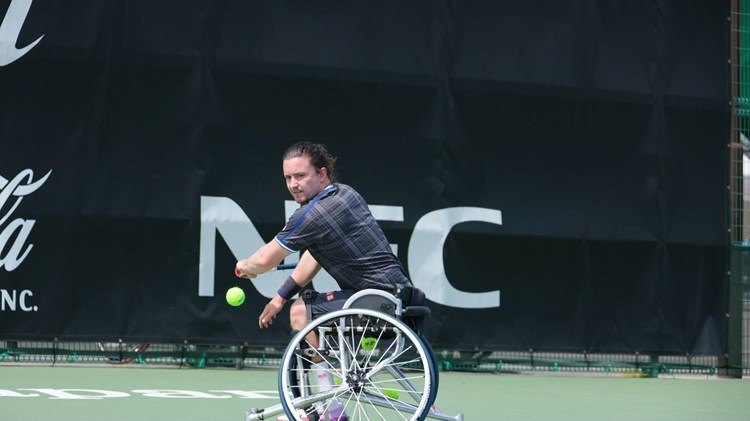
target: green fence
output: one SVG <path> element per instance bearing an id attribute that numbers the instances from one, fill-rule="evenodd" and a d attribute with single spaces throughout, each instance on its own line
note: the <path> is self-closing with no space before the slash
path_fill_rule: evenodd
<path id="1" fill-rule="evenodd" d="M 729 230 L 731 246 L 729 280 L 729 297 L 728 328 L 729 350 L 727 357 L 727 364 L 731 373 L 747 375 L 750 371 L 750 1 L 733 0 L 731 4 L 730 29 L 731 108 L 731 128 L 729 145 L 730 165 L 729 183 L 728 187 L 730 194 L 730 226 Z"/>
<path id="2" fill-rule="evenodd" d="M 275 368 L 279 365 L 283 349 L 271 348 L 261 349 L 246 345 L 205 345 L 185 343 L 181 344 L 152 344 L 117 342 L 113 343 L 20 341 L 0 341 L 0 364 L 29 364 L 52 365 L 87 364 L 125 364 L 149 366 L 173 366 L 203 368 L 215 367 L 234 368 Z M 530 350 L 519 352 L 464 350 L 435 350 L 440 371 L 458 371 L 504 373 L 529 372 L 564 373 L 594 373 L 641 377 L 651 377 L 661 375 L 683 375 L 718 376 L 728 374 L 729 370 L 722 358 L 711 356 L 667 356 L 632 354 L 544 353 Z"/>

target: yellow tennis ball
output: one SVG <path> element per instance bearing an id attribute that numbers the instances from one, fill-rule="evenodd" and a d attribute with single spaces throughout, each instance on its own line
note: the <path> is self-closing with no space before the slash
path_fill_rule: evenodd
<path id="1" fill-rule="evenodd" d="M 232 287 L 227 291 L 226 296 L 226 302 L 232 306 L 239 306 L 243 304 L 245 300 L 245 293 L 241 288 L 237 287 Z"/>
<path id="2" fill-rule="evenodd" d="M 375 338 L 370 337 L 366 337 L 361 340 L 361 345 L 364 350 L 371 351 L 376 347 L 377 343 L 377 339 Z"/>
<path id="3" fill-rule="evenodd" d="M 390 389 L 384 389 L 383 392 L 384 395 L 392 399 L 397 400 L 399 399 L 399 395 L 398 391 Z"/>

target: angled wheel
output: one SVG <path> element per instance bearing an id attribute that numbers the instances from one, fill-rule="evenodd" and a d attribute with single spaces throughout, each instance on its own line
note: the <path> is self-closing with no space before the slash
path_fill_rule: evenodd
<path id="1" fill-rule="evenodd" d="M 349 421 L 372 420 L 424 420 L 436 395 L 436 370 L 431 350 L 407 325 L 395 317 L 372 310 L 352 308 L 331 313 L 313 321 L 294 337 L 284 353 L 279 371 L 279 393 L 282 407 L 290 420 L 314 419 L 316 414 L 326 420 L 337 419 L 339 410 L 342 406 Z M 322 362 L 328 362 L 335 385 L 327 390 L 318 387 L 314 379 L 324 371 Z M 318 344 L 314 347 L 309 338 L 311 333 L 317 333 Z"/>

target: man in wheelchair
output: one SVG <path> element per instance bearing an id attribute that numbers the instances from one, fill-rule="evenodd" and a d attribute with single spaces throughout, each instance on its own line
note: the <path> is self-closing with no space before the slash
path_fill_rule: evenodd
<path id="1" fill-rule="evenodd" d="M 323 145 L 300 141 L 288 148 L 283 156 L 283 172 L 289 192 L 300 206 L 273 240 L 263 246 L 248 258 L 237 262 L 236 269 L 239 276 L 250 279 L 273 269 L 291 253 L 301 252 L 298 265 L 259 315 L 259 328 L 268 328 L 286 302 L 302 290 L 323 267 L 336 280 L 342 290 L 322 293 L 306 290 L 301 299 L 295 300 L 289 311 L 292 331 L 300 331 L 312 321 L 344 307 L 344 303 L 358 291 L 377 290 L 393 293 L 410 287 L 411 283 L 363 198 L 350 186 L 336 182 L 334 174 L 335 160 Z M 320 367 L 315 379 L 318 384 L 318 391 L 330 390 L 336 386 L 327 361 L 319 356 L 314 356 L 309 363 Z M 334 401 L 327 409 L 329 414 L 339 414 L 328 419 L 348 420 L 342 408 L 336 408 L 339 403 Z M 319 345 L 317 331 L 310 331 L 305 338 L 310 348 L 317 349 Z"/>

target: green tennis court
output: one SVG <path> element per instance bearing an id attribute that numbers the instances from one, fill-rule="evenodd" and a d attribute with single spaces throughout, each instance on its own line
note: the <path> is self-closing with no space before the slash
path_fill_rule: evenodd
<path id="1" fill-rule="evenodd" d="M 114 366 L 98 367 L 70 367 L 10 366 L 0 366 L 0 419 L 4 421 L 36 421 L 46 419 L 58 421 L 130 421 L 134 419 L 167 421 L 204 420 L 244 420 L 244 412 L 251 407 L 266 407 L 277 403 L 276 372 L 272 370 L 200 369 L 155 368 Z M 736 380 L 659 378 L 653 379 L 612 377 L 485 374 L 446 372 L 441 374 L 440 390 L 437 403 L 441 410 L 448 412 L 463 412 L 467 420 L 745 420 L 750 419 L 750 381 Z"/>

